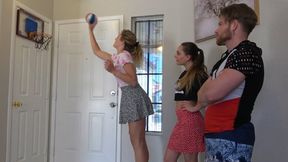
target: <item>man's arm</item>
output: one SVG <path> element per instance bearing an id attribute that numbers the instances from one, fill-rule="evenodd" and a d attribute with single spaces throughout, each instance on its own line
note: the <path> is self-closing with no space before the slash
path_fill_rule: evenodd
<path id="1" fill-rule="evenodd" d="M 213 79 L 210 77 L 202 86 L 198 92 L 198 100 L 201 102 L 208 104 L 214 103 L 220 100 L 226 96 L 241 84 L 245 78 L 244 74 L 234 69 L 230 69 L 228 68 L 223 70 L 217 78 Z"/>
<path id="2" fill-rule="evenodd" d="M 193 107 L 184 107 L 189 111 L 194 112 L 200 110 L 200 109 L 205 107 L 210 104 L 212 104 L 222 99 L 226 96 L 232 91 L 240 85 L 245 78 L 244 74 L 234 69 L 228 69 L 228 68 L 223 70 L 217 78 L 213 79 L 210 76 L 203 84 L 198 92 L 198 99 L 197 104 Z"/>

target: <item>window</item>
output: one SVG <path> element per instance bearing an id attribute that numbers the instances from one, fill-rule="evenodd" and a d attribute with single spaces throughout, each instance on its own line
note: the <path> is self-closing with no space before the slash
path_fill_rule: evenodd
<path id="1" fill-rule="evenodd" d="M 143 65 L 137 69 L 137 74 L 139 83 L 149 96 L 152 102 L 155 114 L 149 116 L 146 120 L 146 132 L 162 132 L 162 63 L 163 57 L 162 53 L 163 37 L 163 16 L 159 15 L 156 16 L 134 17 L 132 19 L 132 30 L 136 35 L 139 42 L 142 45 L 144 57 L 143 60 Z"/>

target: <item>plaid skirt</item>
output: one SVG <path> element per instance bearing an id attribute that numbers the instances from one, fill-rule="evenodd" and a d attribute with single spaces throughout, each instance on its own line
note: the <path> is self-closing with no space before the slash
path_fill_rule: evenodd
<path id="1" fill-rule="evenodd" d="M 122 91 L 120 108 L 119 123 L 123 124 L 136 121 L 144 118 L 154 113 L 152 104 L 150 99 L 146 93 L 138 83 L 135 87 L 131 86 L 127 86 L 121 87 L 121 91 Z"/>

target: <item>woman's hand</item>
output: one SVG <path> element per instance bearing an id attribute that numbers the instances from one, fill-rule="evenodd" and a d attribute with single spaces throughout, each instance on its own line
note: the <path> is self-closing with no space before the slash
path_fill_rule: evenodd
<path id="1" fill-rule="evenodd" d="M 113 64 L 112 60 L 106 60 L 104 64 L 105 66 L 105 68 L 108 72 L 113 73 L 115 70 L 114 64 Z"/>
<path id="2" fill-rule="evenodd" d="M 89 27 L 89 28 L 92 32 L 93 30 L 97 24 L 98 23 L 92 23 L 94 24 L 87 23 Z M 88 17 L 90 13 L 88 13 L 85 18 L 87 21 L 87 17 Z"/>
<path id="3" fill-rule="evenodd" d="M 190 112 L 196 112 L 200 110 L 202 108 L 200 104 L 191 104 L 191 101 L 181 101 L 181 104 L 179 106 L 182 110 L 186 110 Z"/>
<path id="4" fill-rule="evenodd" d="M 201 108 L 200 104 L 198 104 L 194 106 L 184 107 L 184 110 L 186 110 L 190 112 L 195 112 L 199 111 L 202 107 Z"/>

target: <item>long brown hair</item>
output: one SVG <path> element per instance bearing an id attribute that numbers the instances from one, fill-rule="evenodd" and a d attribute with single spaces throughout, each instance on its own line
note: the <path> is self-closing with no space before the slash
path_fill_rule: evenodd
<path id="1" fill-rule="evenodd" d="M 201 78 L 207 78 L 208 74 L 207 73 L 207 69 L 205 65 L 204 64 L 204 55 L 203 50 L 197 47 L 197 45 L 191 42 L 183 42 L 181 45 L 184 53 L 191 56 L 192 65 L 187 71 L 185 75 L 177 81 L 177 85 L 178 85 L 177 89 L 180 89 L 178 90 L 185 88 L 186 92 L 189 92 L 192 86 L 194 80 L 196 79 L 197 82 L 201 83 Z"/>
<path id="2" fill-rule="evenodd" d="M 128 51 L 131 55 L 134 63 L 137 67 L 141 66 L 143 59 L 143 51 L 141 46 L 137 40 L 136 36 L 132 31 L 125 29 L 121 31 L 121 40 L 125 41 L 124 42 L 124 50 Z"/>

